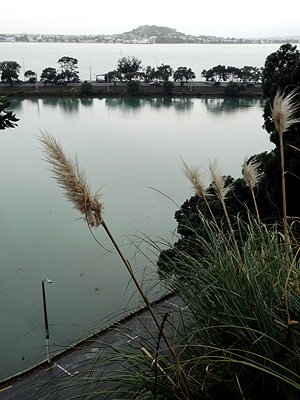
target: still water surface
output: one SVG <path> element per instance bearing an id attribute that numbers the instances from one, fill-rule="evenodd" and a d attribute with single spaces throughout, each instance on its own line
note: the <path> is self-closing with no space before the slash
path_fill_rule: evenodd
<path id="1" fill-rule="evenodd" d="M 44 68 L 51 67 L 58 69 L 57 60 L 64 56 L 70 56 L 78 59 L 79 76 L 83 80 L 95 80 L 97 74 L 103 74 L 117 68 L 117 60 L 124 56 L 134 56 L 142 60 L 142 66 L 145 67 L 149 65 L 155 68 L 163 64 L 168 64 L 175 70 L 181 66 L 189 67 L 195 72 L 197 80 L 202 80 L 201 73 L 203 69 L 209 69 L 217 65 L 234 66 L 239 68 L 248 65 L 260 68 L 264 66 L 266 57 L 281 46 L 277 44 L 212 44 L 198 44 L 174 44 L 140 45 L 80 43 L 82 44 L 69 43 L 0 43 L 0 61 L 11 60 L 17 61 L 21 67 L 20 76 L 22 80 L 26 70 L 33 70 L 39 76 Z"/>
<path id="2" fill-rule="evenodd" d="M 141 279 L 147 281 L 157 275 L 142 255 L 135 255 L 135 247 L 131 242 L 139 243 L 143 234 L 170 241 L 176 225 L 173 217 L 177 207 L 193 194 L 181 170 L 181 157 L 189 164 L 208 166 L 207 161 L 218 157 L 222 172 L 236 177 L 240 176 L 244 156 L 271 149 L 267 134 L 262 127 L 262 100 L 129 98 L 94 99 L 46 98 L 24 100 L 14 99 L 12 104 L 19 120 L 18 127 L 1 133 L 0 157 L 1 162 L 0 233 L 1 250 L 0 255 L 1 274 L 0 285 L 1 351 L 0 379 L 13 374 L 45 358 L 41 283 L 42 279 L 49 278 L 54 282 L 46 286 L 51 345 L 56 350 L 104 325 L 102 319 L 111 314 L 118 314 L 127 305 L 135 308 L 139 296 L 130 297 L 134 291 L 126 271 L 115 253 L 105 251 L 112 248 L 100 227 L 95 233 L 104 248 L 99 247 L 76 212 L 63 196 L 62 191 L 52 178 L 43 157 L 37 137 L 41 131 L 48 131 L 58 138 L 67 154 L 77 155 L 93 190 L 99 189 L 103 196 L 105 220 Z M 158 292 L 152 291 L 152 299 Z"/>

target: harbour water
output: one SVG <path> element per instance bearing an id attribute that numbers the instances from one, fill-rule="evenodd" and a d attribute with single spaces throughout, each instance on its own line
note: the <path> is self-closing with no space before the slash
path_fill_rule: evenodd
<path id="1" fill-rule="evenodd" d="M 39 76 L 44 68 L 50 67 L 58 68 L 57 61 L 64 56 L 75 57 L 78 61 L 78 67 L 81 80 L 96 80 L 96 75 L 106 73 L 117 68 L 117 60 L 124 56 L 134 56 L 142 60 L 142 66 L 145 67 L 149 65 L 156 68 L 162 64 L 170 65 L 174 70 L 183 65 L 195 71 L 197 81 L 203 79 L 201 75 L 202 69 L 209 69 L 217 65 L 234 66 L 240 68 L 246 65 L 263 68 L 266 57 L 280 47 L 278 44 L 262 44 L 200 45 L 193 44 L 155 45 L 148 45 L 100 44 L 92 43 L 88 44 L 62 43 L 0 43 L 0 61 L 11 60 L 17 61 L 21 66 L 20 78 L 23 79 L 25 70 L 32 70 Z"/>

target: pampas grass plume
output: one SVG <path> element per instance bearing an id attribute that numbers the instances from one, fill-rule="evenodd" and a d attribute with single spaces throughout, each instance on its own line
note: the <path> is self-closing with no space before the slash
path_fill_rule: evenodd
<path id="1" fill-rule="evenodd" d="M 282 134 L 288 130 L 290 126 L 296 123 L 300 122 L 300 119 L 293 118 L 294 113 L 296 109 L 300 106 L 296 103 L 295 98 L 298 93 L 298 87 L 289 93 L 287 95 L 285 91 L 278 90 L 274 99 L 273 106 L 271 106 L 271 110 L 275 126 L 277 131 Z"/>
<path id="2" fill-rule="evenodd" d="M 219 168 L 217 164 L 217 160 L 215 158 L 215 161 L 209 163 L 209 170 L 211 175 L 212 181 L 212 185 L 220 201 L 224 201 L 227 195 L 232 188 L 232 185 L 225 186 L 226 181 L 226 177 L 220 175 Z"/>
<path id="3" fill-rule="evenodd" d="M 51 166 L 50 170 L 54 173 L 54 177 L 60 186 L 64 191 L 66 198 L 73 203 L 75 209 L 76 209 L 84 216 L 83 219 L 92 227 L 97 227 L 101 225 L 102 219 L 101 215 L 103 208 L 103 204 L 99 201 L 100 197 L 99 193 L 92 194 L 87 181 L 84 170 L 80 169 L 77 157 L 73 159 L 66 157 L 60 144 L 53 136 L 47 133 L 42 133 L 38 139 L 43 146 L 43 149 L 46 156 L 46 160 Z"/>
<path id="4" fill-rule="evenodd" d="M 251 159 L 248 163 L 246 157 L 245 157 L 243 165 L 243 173 L 246 184 L 251 188 L 253 188 L 257 185 L 259 176 L 259 170 L 260 164 L 256 159 L 255 157 Z"/>
<path id="5" fill-rule="evenodd" d="M 199 169 L 199 167 L 189 166 L 183 161 L 183 171 L 185 175 L 191 183 L 193 188 L 195 192 L 199 197 L 204 199 L 205 198 L 207 189 L 205 187 Z"/>

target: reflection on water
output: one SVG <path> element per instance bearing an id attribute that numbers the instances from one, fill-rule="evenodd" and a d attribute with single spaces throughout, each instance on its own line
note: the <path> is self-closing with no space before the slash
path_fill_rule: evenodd
<path id="1" fill-rule="evenodd" d="M 254 107 L 254 106 L 263 108 L 264 104 L 264 100 L 260 98 L 259 99 L 255 98 L 208 98 L 204 100 L 205 107 L 206 106 L 208 111 L 215 114 L 217 116 L 223 113 L 232 113 L 239 112 L 244 109 L 250 107 Z"/>
<path id="2" fill-rule="evenodd" d="M 118 109 L 124 113 L 128 112 L 133 113 L 141 113 L 144 107 L 148 107 L 156 109 L 165 109 L 172 108 L 178 112 L 190 112 L 195 104 L 200 99 L 186 98 L 158 97 L 159 98 L 120 97 L 116 98 L 112 97 L 104 98 L 105 105 L 111 109 Z M 93 105 L 97 101 L 102 101 L 102 100 L 90 98 L 56 97 L 49 97 L 40 99 L 35 98 L 23 99 L 19 99 L 13 98 L 10 105 L 17 111 L 21 109 L 23 102 L 52 107 L 58 107 L 67 113 L 74 113 L 78 112 L 80 106 L 89 107 Z M 232 113 L 239 112 L 243 109 L 254 106 L 259 107 L 264 107 L 264 100 L 255 98 L 201 98 L 200 100 L 205 106 L 210 113 L 213 113 L 217 116 L 223 113 Z"/>
<path id="3" fill-rule="evenodd" d="M 137 97 L 133 98 L 129 97 L 128 98 L 106 98 L 105 101 L 106 105 L 112 108 L 117 108 L 125 112 L 128 111 L 132 112 L 136 111 L 141 112 L 143 107 L 149 107 L 157 109 L 162 109 L 173 108 L 179 112 L 182 111 L 190 111 L 194 104 L 193 99 L 189 98 L 177 98 L 165 97 L 151 98 L 153 97 L 145 98 L 141 98 Z"/>

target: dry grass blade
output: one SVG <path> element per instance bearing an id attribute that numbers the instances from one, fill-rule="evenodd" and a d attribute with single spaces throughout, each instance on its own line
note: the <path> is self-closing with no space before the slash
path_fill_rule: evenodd
<path id="1" fill-rule="evenodd" d="M 300 119 L 293 118 L 294 113 L 298 107 L 298 105 L 295 100 L 298 93 L 298 88 L 296 88 L 286 95 L 285 91 L 278 90 L 274 99 L 273 105 L 271 108 L 271 110 L 275 126 L 277 131 L 282 134 L 287 131 L 290 127 L 292 125 L 300 122 Z"/>
<path id="2" fill-rule="evenodd" d="M 101 225 L 102 219 L 101 215 L 103 208 L 103 204 L 99 202 L 100 195 L 96 193 L 92 195 L 83 170 L 80 169 L 77 158 L 76 156 L 74 160 L 66 157 L 60 144 L 53 136 L 43 132 L 42 134 L 38 139 L 43 146 L 44 152 L 46 155 L 46 160 L 51 166 L 50 170 L 54 173 L 54 177 L 62 188 L 67 199 L 73 203 L 75 209 L 76 209 L 84 216 L 84 220 L 92 227 L 97 227 Z"/>

